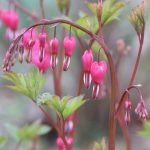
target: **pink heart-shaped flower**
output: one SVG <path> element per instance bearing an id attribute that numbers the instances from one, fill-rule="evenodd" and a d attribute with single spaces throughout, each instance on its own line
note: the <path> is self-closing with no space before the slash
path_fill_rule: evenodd
<path id="1" fill-rule="evenodd" d="M 93 62 L 91 68 L 91 72 L 92 78 L 95 84 L 100 84 L 100 83 L 105 75 L 107 70 L 107 63 L 105 61 L 95 62 L 97 61 Z"/>

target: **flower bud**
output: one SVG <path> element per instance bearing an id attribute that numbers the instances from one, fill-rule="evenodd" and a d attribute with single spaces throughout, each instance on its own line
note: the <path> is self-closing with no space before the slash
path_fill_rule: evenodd
<path id="1" fill-rule="evenodd" d="M 59 43 L 57 38 L 56 37 L 54 38 L 50 41 L 51 53 L 51 63 L 53 70 L 56 66 L 57 62 L 58 48 L 58 43 Z"/>

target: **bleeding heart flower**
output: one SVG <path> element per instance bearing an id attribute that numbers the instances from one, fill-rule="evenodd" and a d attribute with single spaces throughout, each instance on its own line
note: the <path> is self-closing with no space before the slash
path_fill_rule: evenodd
<path id="1" fill-rule="evenodd" d="M 82 58 L 83 67 L 84 77 L 84 83 L 87 89 L 88 87 L 89 89 L 91 82 L 91 72 L 90 74 L 91 66 L 93 61 L 93 57 L 92 50 L 86 50 L 83 55 Z"/>
<path id="2" fill-rule="evenodd" d="M 33 48 L 32 53 L 32 63 L 36 65 L 36 66 L 41 72 L 45 72 L 49 69 L 51 65 L 50 64 L 50 55 L 49 50 L 47 45 L 45 46 L 44 53 L 44 57 L 42 62 L 39 61 L 39 56 L 40 46 L 38 41 L 37 40 Z"/>
<path id="3" fill-rule="evenodd" d="M 63 69 L 65 72 L 68 68 L 70 63 L 70 59 L 73 54 L 73 52 L 76 42 L 74 37 L 72 36 L 69 37 L 68 35 L 66 38 L 65 36 L 63 43 L 65 52 L 65 56 L 63 64 Z"/>
<path id="4" fill-rule="evenodd" d="M 18 13 L 17 15 L 16 11 L 12 10 L 3 10 L 1 14 L 1 16 L 3 23 L 6 27 L 9 27 L 12 31 L 16 31 L 18 27 L 19 20 Z"/>
<path id="5" fill-rule="evenodd" d="M 50 41 L 51 53 L 51 60 L 52 68 L 54 69 L 56 66 L 57 62 L 58 48 L 58 44 L 59 42 L 57 38 L 56 37 L 54 38 Z"/>
<path id="6" fill-rule="evenodd" d="M 127 124 L 131 122 L 131 118 L 130 113 L 132 106 L 132 104 L 131 99 L 130 101 L 129 99 L 125 101 L 125 118 L 124 118 L 127 125 L 129 125 Z"/>
<path id="7" fill-rule="evenodd" d="M 58 150 L 66 150 L 66 147 L 61 137 L 58 137 L 56 141 L 57 147 L 58 145 Z M 71 147 L 73 143 L 73 138 L 69 137 L 71 138 L 66 137 L 66 142 L 67 140 L 68 147 Z"/>
<path id="8" fill-rule="evenodd" d="M 27 49 L 29 49 L 30 45 L 30 40 L 32 39 L 34 42 L 36 40 L 37 36 L 36 30 L 35 29 L 32 29 L 28 30 L 25 34 L 24 32 L 23 39 L 24 47 Z"/>
<path id="9" fill-rule="evenodd" d="M 96 98 L 98 96 L 100 88 L 100 84 L 104 77 L 106 73 L 107 69 L 107 63 L 105 61 L 101 61 L 99 62 L 93 62 L 91 68 L 91 72 L 92 78 L 94 82 L 93 91 L 92 96 L 93 94 L 93 98 Z"/>

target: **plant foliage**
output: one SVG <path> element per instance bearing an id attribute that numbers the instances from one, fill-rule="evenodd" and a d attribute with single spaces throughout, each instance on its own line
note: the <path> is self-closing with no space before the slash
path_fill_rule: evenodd
<path id="1" fill-rule="evenodd" d="M 23 74 L 12 72 L 6 73 L 2 78 L 4 79 L 12 82 L 12 85 L 6 85 L 5 87 L 9 88 L 22 94 L 32 99 L 36 99 L 36 98 L 43 87 L 45 82 L 45 78 L 44 77 L 37 69 L 33 69 L 32 71 L 27 74 Z"/>
<path id="2" fill-rule="evenodd" d="M 85 103 L 85 100 L 83 100 L 84 96 L 83 95 L 75 97 L 76 98 L 72 98 L 68 96 L 64 96 L 61 100 L 59 96 L 51 95 L 49 93 L 45 93 L 40 96 L 39 97 L 37 101 L 38 105 L 42 105 L 47 106 L 52 109 L 61 117 L 63 117 L 63 119 L 65 119 L 79 108 Z"/>

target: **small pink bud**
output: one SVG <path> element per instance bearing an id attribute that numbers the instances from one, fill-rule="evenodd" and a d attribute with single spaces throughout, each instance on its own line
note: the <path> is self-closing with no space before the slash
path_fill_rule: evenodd
<path id="1" fill-rule="evenodd" d="M 132 103 L 131 100 L 126 100 L 125 103 L 125 109 L 129 111 L 130 111 L 132 107 Z"/>
<path id="2" fill-rule="evenodd" d="M 125 118 L 124 118 L 127 125 L 131 122 L 131 118 L 130 113 L 129 111 L 125 111 Z"/>
<path id="3" fill-rule="evenodd" d="M 146 120 L 148 118 L 148 114 L 147 110 L 145 106 L 144 100 L 140 100 L 137 105 L 136 110 L 135 108 L 135 113 L 138 115 L 140 119 Z"/>
<path id="4" fill-rule="evenodd" d="M 41 34 L 40 32 L 39 39 L 39 43 L 41 48 L 44 48 L 46 43 L 47 34 L 42 32 Z"/>
<path id="5" fill-rule="evenodd" d="M 91 82 L 91 75 L 90 71 L 93 60 L 93 57 L 92 50 L 86 50 L 83 55 L 82 58 L 83 67 L 84 77 L 84 83 L 87 89 L 88 87 L 89 89 Z"/>
<path id="6" fill-rule="evenodd" d="M 66 150 L 66 147 L 61 137 L 58 137 L 56 141 L 57 147 L 58 145 L 58 150 Z M 73 138 L 69 137 L 70 138 L 66 137 L 66 140 L 69 148 L 72 147 L 73 141 L 74 143 Z"/>
<path id="7" fill-rule="evenodd" d="M 57 55 L 58 53 L 58 45 L 59 43 L 57 38 L 55 38 L 57 37 L 53 38 L 50 42 L 51 52 L 53 56 L 53 54 Z"/>
<path id="8" fill-rule="evenodd" d="M 65 37 L 63 42 L 65 53 L 66 56 L 70 56 L 71 57 L 73 53 L 74 48 L 76 43 L 75 39 L 72 35 L 71 37 L 67 36 L 68 37 Z"/>
<path id="9" fill-rule="evenodd" d="M 58 137 L 56 141 L 57 147 L 58 145 L 58 150 L 66 150 L 64 143 L 61 137 Z"/>
<path id="10" fill-rule="evenodd" d="M 37 33 L 36 35 L 36 30 L 34 29 L 30 29 L 30 30 L 24 33 L 23 38 L 24 47 L 27 49 L 29 49 L 29 48 L 31 45 L 31 39 L 34 41 L 36 41 Z M 31 34 L 31 32 L 32 32 L 32 33 Z M 32 46 L 33 46 L 33 45 L 32 44 Z"/>
<path id="11" fill-rule="evenodd" d="M 74 130 L 74 124 L 73 119 L 73 115 L 70 115 L 67 119 L 65 123 L 65 131 L 68 133 L 66 134 L 71 134 Z"/>
<path id="12" fill-rule="evenodd" d="M 54 38 L 50 41 L 51 53 L 51 60 L 52 68 L 54 69 L 56 67 L 57 61 L 58 47 L 58 39 L 56 37 Z"/>

